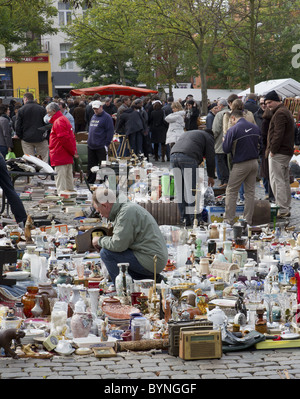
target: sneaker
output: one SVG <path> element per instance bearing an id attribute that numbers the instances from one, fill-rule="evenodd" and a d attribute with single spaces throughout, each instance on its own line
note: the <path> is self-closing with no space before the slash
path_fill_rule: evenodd
<path id="1" fill-rule="evenodd" d="M 237 203 L 237 205 L 242 206 L 240 205 L 244 205 L 244 200 L 238 200 Z"/>

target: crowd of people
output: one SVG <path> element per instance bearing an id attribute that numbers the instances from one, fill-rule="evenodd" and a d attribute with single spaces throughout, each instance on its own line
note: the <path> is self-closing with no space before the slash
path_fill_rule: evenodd
<path id="1" fill-rule="evenodd" d="M 130 148 L 137 156 L 142 155 L 149 160 L 169 162 L 174 174 L 175 191 L 182 222 L 187 226 L 192 225 L 195 217 L 195 200 L 201 171 L 206 167 L 208 187 L 214 187 L 217 177 L 220 182 L 219 187 L 225 189 L 225 219 L 230 225 L 234 223 L 237 204 L 244 204 L 244 219 L 251 226 L 254 211 L 255 189 L 257 179 L 262 179 L 267 199 L 279 207 L 278 218 L 290 217 L 291 193 L 289 175 L 290 164 L 295 145 L 299 145 L 294 117 L 274 90 L 261 97 L 250 94 L 244 101 L 232 93 L 227 99 L 219 98 L 208 105 L 208 115 L 201 115 L 201 104 L 190 95 L 183 100 L 169 96 L 165 102 L 158 95 L 142 98 L 123 96 L 119 98 L 95 96 L 69 97 L 65 99 L 47 97 L 40 105 L 30 93 L 25 93 L 21 102 L 12 99 L 9 105 L 0 104 L 0 185 L 8 200 L 17 222 L 24 225 L 27 217 L 24 207 L 12 184 L 5 162 L 6 155 L 14 150 L 14 140 L 20 140 L 22 151 L 27 154 L 37 156 L 54 168 L 57 192 L 74 191 L 74 158 L 78 157 L 76 146 L 76 136 L 81 132 L 87 132 L 87 142 L 88 166 L 87 181 L 94 184 L 96 175 L 91 169 L 106 160 L 110 144 L 115 136 L 119 141 L 119 151 L 125 139 L 126 143 L 124 157 Z M 93 205 L 100 214 L 116 223 L 112 237 L 96 238 L 93 242 L 95 248 L 99 249 L 114 282 L 120 257 L 131 264 L 129 273 L 135 278 L 153 278 L 153 253 L 157 254 L 158 274 L 167 262 L 166 248 L 162 244 L 160 231 L 153 217 L 142 208 L 113 192 L 98 188 L 93 196 Z M 205 127 L 199 116 L 205 116 Z"/>
<path id="2" fill-rule="evenodd" d="M 183 100 L 169 96 L 165 102 L 157 95 L 141 98 L 125 96 L 114 98 L 110 96 L 103 98 L 99 93 L 93 96 L 69 97 L 65 99 L 48 97 L 39 105 L 31 93 L 25 93 L 21 102 L 12 99 L 9 105 L 0 104 L 0 151 L 4 159 L 13 148 L 13 138 L 20 138 L 23 153 L 38 156 L 55 169 L 57 192 L 73 191 L 73 161 L 76 156 L 76 135 L 83 131 L 88 132 L 87 148 L 88 158 L 87 181 L 94 184 L 97 175 L 90 170 L 107 159 L 108 150 L 114 136 L 119 137 L 119 150 L 124 139 L 128 142 L 124 155 L 128 155 L 129 148 L 138 156 L 142 154 L 149 160 L 152 156 L 154 161 L 170 162 L 171 167 L 182 171 L 175 177 L 175 190 L 182 195 L 178 200 L 182 222 L 191 225 L 194 214 L 185 210 L 192 210 L 195 204 L 195 192 L 197 185 L 197 169 L 205 159 L 208 175 L 208 186 L 214 186 L 216 177 L 220 180 L 220 187 L 226 188 L 226 220 L 232 225 L 235 214 L 235 204 L 241 204 L 245 206 L 244 216 L 251 225 L 255 195 L 255 184 L 258 177 L 263 181 L 266 198 L 279 205 L 279 217 L 288 217 L 290 213 L 289 163 L 294 152 L 295 138 L 295 120 L 276 92 L 272 91 L 264 97 L 257 98 L 254 94 L 250 94 L 244 101 L 235 94 L 209 102 L 205 129 L 199 130 L 201 111 L 201 104 L 190 95 Z M 190 178 L 184 178 L 184 169 L 191 169 Z"/>

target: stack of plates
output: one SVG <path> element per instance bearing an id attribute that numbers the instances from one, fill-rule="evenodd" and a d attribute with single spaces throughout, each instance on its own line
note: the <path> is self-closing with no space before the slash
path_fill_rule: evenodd
<path id="1" fill-rule="evenodd" d="M 24 271 L 13 271 L 11 272 L 6 272 L 5 275 L 8 279 L 22 280 L 26 280 L 30 275 L 30 272 Z"/>

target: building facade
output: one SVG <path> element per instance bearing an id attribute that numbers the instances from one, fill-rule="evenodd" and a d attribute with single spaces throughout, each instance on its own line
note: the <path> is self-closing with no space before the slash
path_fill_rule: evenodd
<path id="1" fill-rule="evenodd" d="M 54 20 L 54 26 L 59 30 L 56 35 L 43 36 L 38 39 L 41 47 L 41 51 L 37 56 L 31 57 L 23 57 L 18 62 L 6 56 L 4 51 L 0 52 L 0 98 L 7 102 L 12 98 L 22 99 L 24 92 L 32 92 L 35 98 L 40 101 L 47 96 L 55 96 L 64 97 L 73 88 L 72 84 L 76 84 L 83 81 L 80 69 L 74 62 L 68 62 L 64 65 L 60 65 L 61 60 L 68 57 L 70 51 L 71 45 L 68 40 L 62 29 L 71 22 L 74 17 L 74 13 L 83 13 L 84 11 L 81 7 L 75 11 L 71 10 L 69 4 L 61 1 L 54 0 L 53 5 L 57 7 L 58 13 Z"/>
<path id="2" fill-rule="evenodd" d="M 58 33 L 55 35 L 43 36 L 41 39 L 41 43 L 42 49 L 48 53 L 51 65 L 52 90 L 53 96 L 57 95 L 63 97 L 73 88 L 72 84 L 76 84 L 83 81 L 80 68 L 73 62 L 68 62 L 64 65 L 60 65 L 61 60 L 68 57 L 70 51 L 71 45 L 68 41 L 66 34 L 61 30 L 66 26 L 71 23 L 74 14 L 82 14 L 85 9 L 79 8 L 76 10 L 71 10 L 70 4 L 55 0 L 52 4 L 58 8 L 58 14 L 56 18 L 54 18 L 54 27 L 58 29 Z"/>

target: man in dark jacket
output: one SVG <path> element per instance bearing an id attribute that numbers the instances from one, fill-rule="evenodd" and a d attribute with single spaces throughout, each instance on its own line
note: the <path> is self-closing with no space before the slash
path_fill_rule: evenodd
<path id="1" fill-rule="evenodd" d="M 290 217 L 291 192 L 289 178 L 289 164 L 294 152 L 295 128 L 294 118 L 289 110 L 284 105 L 281 101 L 277 93 L 274 90 L 266 94 L 265 99 L 266 106 L 274 113 L 270 122 L 267 142 L 266 157 L 268 157 L 270 183 L 275 199 L 276 203 L 280 208 L 278 212 L 278 217 Z"/>
<path id="2" fill-rule="evenodd" d="M 263 119 L 263 115 L 265 111 L 266 108 L 265 101 L 264 97 L 261 97 L 259 101 L 259 105 L 260 105 L 259 109 L 254 114 L 254 118 L 257 125 L 261 130 L 261 128 Z"/>
<path id="3" fill-rule="evenodd" d="M 116 114 L 118 110 L 114 103 L 112 102 L 112 98 L 108 97 L 106 97 L 105 100 L 105 104 L 103 106 L 104 111 L 110 115 Z"/>
<path id="4" fill-rule="evenodd" d="M 106 160 L 106 155 L 108 151 L 108 148 L 113 138 L 114 130 L 113 121 L 110 115 L 106 113 L 103 109 L 103 103 L 100 101 L 93 101 L 92 105 L 91 105 L 94 111 L 94 115 L 91 119 L 89 127 L 88 142 L 87 140 L 88 150 L 88 179 L 87 179 L 89 183 L 94 183 L 96 179 L 96 173 L 91 172 L 91 168 L 94 166 L 99 166 L 101 162 Z"/>
<path id="5" fill-rule="evenodd" d="M 253 114 L 258 111 L 259 107 L 257 104 L 257 96 L 255 94 L 251 93 L 247 96 L 247 100 L 244 105 L 244 109 L 251 111 Z"/>
<path id="6" fill-rule="evenodd" d="M 233 110 L 230 116 L 232 127 L 227 130 L 223 144 L 223 151 L 227 154 L 231 153 L 233 166 L 229 176 L 228 184 L 226 189 L 225 208 L 225 220 L 231 225 L 233 225 L 236 211 L 236 204 L 240 187 L 244 182 L 245 200 L 244 218 L 251 227 L 254 209 L 255 189 L 256 179 L 258 168 L 259 146 L 261 139 L 260 129 L 255 125 L 247 121 L 243 116 L 243 111 L 239 110 Z"/>
<path id="7" fill-rule="evenodd" d="M 131 107 L 124 110 L 124 111 L 120 116 L 119 122 L 117 127 L 117 131 L 124 132 L 127 137 L 128 137 L 131 150 L 137 155 L 141 154 L 143 151 L 143 134 L 146 130 L 146 123 L 141 114 L 138 110 L 138 107 L 134 102 Z"/>
<path id="8" fill-rule="evenodd" d="M 21 140 L 22 149 L 25 154 L 36 156 L 41 156 L 42 160 L 48 163 L 49 159 L 49 155 L 47 135 L 44 131 L 38 129 L 46 124 L 44 122 L 44 117 L 46 114 L 46 109 L 35 102 L 33 94 L 28 92 L 24 94 L 23 99 L 24 105 L 19 109 L 16 124 L 16 134 Z"/>
<path id="9" fill-rule="evenodd" d="M 195 208 L 196 189 L 201 189 L 196 185 L 201 183 L 200 172 L 199 167 L 206 157 L 206 163 L 208 179 L 208 186 L 214 186 L 215 164 L 214 139 L 213 135 L 205 131 L 194 130 L 185 132 L 174 145 L 171 150 L 171 155 L 170 160 L 174 175 L 174 179 L 176 195 L 176 200 L 178 204 L 182 223 L 184 223 L 188 226 L 193 224 Z M 196 200 L 199 208 L 200 201 Z"/>

